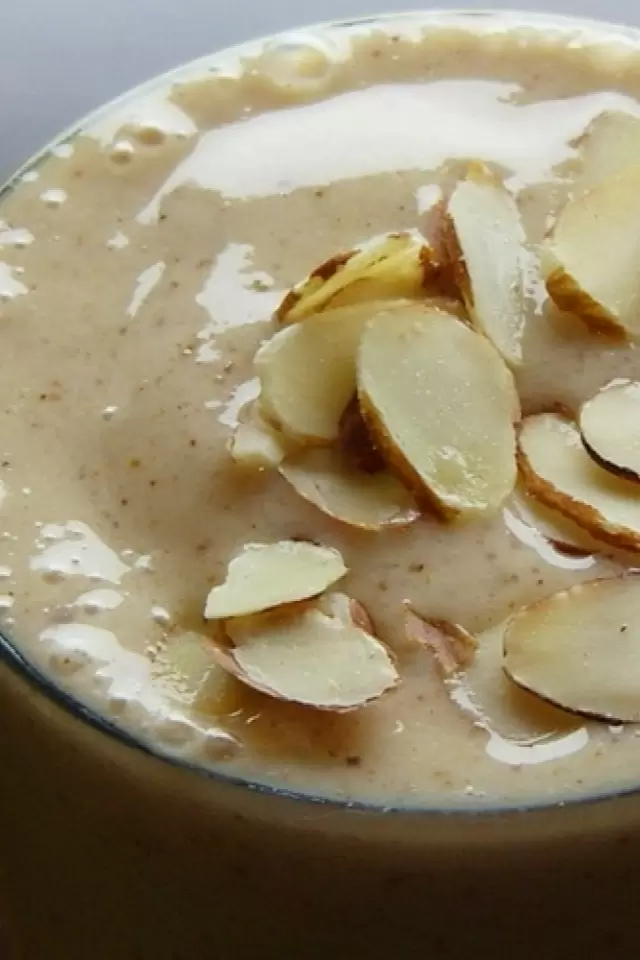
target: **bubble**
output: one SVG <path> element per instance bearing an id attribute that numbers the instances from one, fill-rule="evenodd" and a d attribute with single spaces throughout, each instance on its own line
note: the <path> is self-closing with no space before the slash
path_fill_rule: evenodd
<path id="1" fill-rule="evenodd" d="M 14 598 L 9 595 L 0 595 L 0 614 L 4 611 L 10 610 L 14 604 Z"/>
<path id="2" fill-rule="evenodd" d="M 316 37 L 298 37 L 292 36 L 266 44 L 262 53 L 254 62 L 255 73 L 279 89 L 294 95 L 314 92 L 323 88 L 332 77 L 335 71 L 337 58 L 336 52 L 328 42 Z"/>
<path id="3" fill-rule="evenodd" d="M 110 421 L 120 408 L 114 405 L 109 405 L 103 409 L 101 416 L 106 421 Z"/>
<path id="4" fill-rule="evenodd" d="M 166 135 L 164 131 L 155 125 L 149 124 L 144 124 L 139 127 L 136 132 L 136 137 L 139 142 L 146 146 L 158 146 L 163 144 L 166 139 Z"/>
<path id="5" fill-rule="evenodd" d="M 171 621 L 171 615 L 166 609 L 158 605 L 153 605 L 151 608 L 150 614 L 153 621 L 158 624 L 164 626 L 168 625 Z"/>
<path id="6" fill-rule="evenodd" d="M 74 612 L 71 606 L 66 604 L 62 604 L 53 608 L 50 612 L 49 617 L 52 623 L 56 624 L 60 624 L 72 622 L 74 618 Z"/>
<path id="7" fill-rule="evenodd" d="M 35 170 L 31 170 L 24 173 L 21 178 L 22 182 L 26 183 L 33 182 L 39 179 L 40 173 Z"/>
<path id="8" fill-rule="evenodd" d="M 133 159 L 135 152 L 135 146 L 128 140 L 119 140 L 114 143 L 110 152 L 110 158 L 114 163 L 121 164 L 127 164 Z"/>
<path id="9" fill-rule="evenodd" d="M 10 579 L 12 575 L 12 568 L 5 566 L 0 566 L 0 580 Z"/>

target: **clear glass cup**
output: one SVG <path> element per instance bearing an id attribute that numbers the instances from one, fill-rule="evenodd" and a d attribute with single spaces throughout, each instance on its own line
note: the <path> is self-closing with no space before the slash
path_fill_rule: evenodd
<path id="1" fill-rule="evenodd" d="M 72 699 L 29 663 L 10 639 L 0 637 L 0 868 L 10 923 L 25 960 L 172 960 L 387 956 L 448 958 L 512 951 L 519 957 L 618 957 L 634 947 L 640 924 L 631 898 L 640 850 L 640 789 L 563 802 L 462 812 L 443 809 L 386 809 L 303 796 L 194 769 L 161 755 Z M 338 41 L 355 31 L 382 24 L 399 32 L 450 26 L 476 33 L 512 30 L 553 36 L 564 42 L 640 54 L 640 31 L 546 15 L 432 12 L 327 25 L 319 31 Z M 257 54 L 267 41 L 259 41 L 188 66 L 170 76 L 177 78 Z M 35 165 L 48 155 L 46 150 L 27 166 Z"/>

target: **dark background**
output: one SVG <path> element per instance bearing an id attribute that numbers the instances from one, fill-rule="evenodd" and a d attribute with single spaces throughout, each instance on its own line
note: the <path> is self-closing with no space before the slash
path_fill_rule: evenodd
<path id="1" fill-rule="evenodd" d="M 371 13 L 412 8 L 412 0 L 0 0 L 0 180 L 63 128 L 95 106 L 158 72 L 232 43 L 319 20 L 360 16 Z M 526 6 L 534 10 L 597 17 L 640 25 L 640 0 L 521 0 L 484 0 L 437 0 L 434 7 L 475 9 Z"/>

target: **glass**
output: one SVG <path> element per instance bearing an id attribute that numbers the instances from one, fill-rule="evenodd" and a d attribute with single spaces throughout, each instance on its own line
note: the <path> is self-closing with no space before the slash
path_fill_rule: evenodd
<path id="1" fill-rule="evenodd" d="M 29 960 L 148 957 L 196 959 L 207 956 L 359 956 L 368 950 L 409 952 L 419 944 L 443 957 L 479 949 L 524 949 L 552 932 L 567 950 L 584 941 L 585 956 L 612 933 L 620 937 L 620 903 L 640 852 L 640 791 L 636 789 L 582 800 L 452 813 L 442 809 L 393 810 L 301 795 L 203 770 L 163 755 L 68 695 L 26 659 L 9 637 L 0 635 L 0 755 L 2 759 L 0 856 L 10 913 Z M 318 30 L 335 41 L 379 24 L 404 32 L 444 25 L 484 34 L 520 29 L 556 36 L 565 42 L 639 51 L 640 33 L 631 29 L 544 15 L 433 12 L 329 25 Z M 151 88 L 257 55 L 269 41 L 258 41 L 191 64 L 128 94 L 125 100 Z M 28 163 L 0 192 L 0 196 L 47 157 L 52 148 L 74 135 L 84 122 Z M 584 904 L 597 895 L 599 909 L 585 917 Z"/>

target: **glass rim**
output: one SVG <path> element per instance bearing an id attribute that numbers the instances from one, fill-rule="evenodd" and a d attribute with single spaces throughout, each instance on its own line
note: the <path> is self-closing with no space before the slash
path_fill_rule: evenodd
<path id="1" fill-rule="evenodd" d="M 628 49 L 640 52 L 640 28 L 598 19 L 551 13 L 488 8 L 478 9 L 444 9 L 412 10 L 317 22 L 266 35 L 222 49 L 179 65 L 127 90 L 74 122 L 28 159 L 0 186 L 0 202 L 20 181 L 25 173 L 36 169 L 50 157 L 56 148 L 76 137 L 89 125 L 148 92 L 238 64 L 243 57 L 255 56 L 274 40 L 297 39 L 318 32 L 355 32 L 378 25 L 406 30 L 412 27 L 459 27 L 480 35 L 484 32 L 508 32 L 519 28 L 611 49 L 618 42 Z M 211 767 L 174 755 L 122 726 L 66 690 L 25 655 L 7 633 L 0 630 L 0 662 L 66 714 L 125 747 L 207 781 L 252 792 L 274 800 L 290 801 L 336 811 L 391 815 L 458 818 L 465 821 L 477 818 L 514 816 L 563 810 L 570 818 L 572 810 L 640 796 L 640 775 L 636 784 L 581 794 L 567 794 L 524 801 L 505 802 L 425 803 L 413 805 L 349 799 L 298 790 Z"/>

